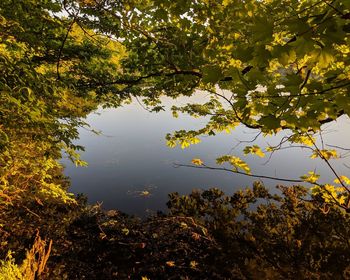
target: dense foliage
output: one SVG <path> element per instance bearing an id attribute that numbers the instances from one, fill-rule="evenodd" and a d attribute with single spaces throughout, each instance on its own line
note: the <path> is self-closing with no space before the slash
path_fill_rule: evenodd
<path id="1" fill-rule="evenodd" d="M 105 279 L 132 276 L 148 278 L 197 277 L 214 279 L 309 278 L 348 278 L 348 212 L 350 205 L 350 179 L 333 169 L 331 161 L 339 156 L 336 150 L 320 147 L 316 141 L 322 125 L 350 113 L 350 66 L 349 61 L 350 3 L 345 0 L 264 0 L 177 1 L 159 0 L 2 0 L 0 4 L 0 237 L 1 277 L 34 278 L 43 275 L 48 253 L 52 255 L 48 277 L 79 279 L 83 277 L 100 278 L 99 272 Z M 174 194 L 170 198 L 170 216 L 159 216 L 141 223 L 120 215 L 111 217 L 100 211 L 92 213 L 67 190 L 69 184 L 59 160 L 63 153 L 78 165 L 84 165 L 77 152 L 84 148 L 74 144 L 79 126 L 85 126 L 84 117 L 99 106 L 118 106 L 136 97 L 152 111 L 164 110 L 160 98 L 195 94 L 209 96 L 201 103 L 172 108 L 174 116 L 181 113 L 210 118 L 206 126 L 196 131 L 181 130 L 167 136 L 169 147 L 179 144 L 184 148 L 201 141 L 201 136 L 234 130 L 239 124 L 254 129 L 266 136 L 287 129 L 287 134 L 277 146 L 260 147 L 253 144 L 244 148 L 244 153 L 263 157 L 268 153 L 274 153 L 290 142 L 309 148 L 312 158 L 321 158 L 333 172 L 336 181 L 325 185 L 318 184 L 320 175 L 310 172 L 299 180 L 314 185 L 312 194 L 302 187 L 282 188 L 282 196 L 272 196 L 261 186 L 226 198 L 218 189 L 183 197 Z M 230 171 L 250 176 L 254 174 L 246 163 L 234 153 L 217 158 L 217 164 L 228 164 Z M 270 202 L 257 206 L 257 211 L 248 211 L 250 204 L 259 203 L 262 199 Z M 201 168 L 212 168 L 195 158 L 192 165 Z M 17 265 L 11 256 L 24 261 L 21 267 Z M 53 240 L 53 250 L 45 248 Z M 222 267 L 214 260 L 214 256 L 220 260 Z M 100 260 L 93 266 L 92 258 Z M 116 263 L 121 266 L 113 270 Z"/>
<path id="2" fill-rule="evenodd" d="M 286 187 L 278 186 L 283 195 L 272 195 L 260 183 L 256 183 L 252 189 L 237 192 L 232 196 L 225 196 L 223 192 L 217 189 L 201 192 L 194 192 L 189 196 L 171 195 L 169 203 L 171 214 L 193 216 L 202 223 L 215 238 L 222 248 L 221 253 L 228 268 L 236 268 L 238 279 L 347 279 L 349 271 L 348 237 L 349 225 L 349 216 L 336 207 L 324 208 L 323 201 L 316 197 L 311 200 L 306 199 L 307 189 L 300 186 Z M 232 275 L 229 280 L 237 277 Z M 257 203 L 256 207 L 251 206 Z"/>
<path id="3" fill-rule="evenodd" d="M 44 1 L 1 1 L 0 8 L 1 13 L 0 22 L 0 51 L 1 75 L 0 88 L 1 94 L 0 115 L 0 238 L 1 246 L 0 255 L 5 258 L 9 249 L 24 253 L 24 249 L 31 246 L 36 229 L 40 229 L 40 234 L 48 238 L 53 238 L 64 234 L 66 225 L 74 218 L 73 208 L 77 208 L 75 199 L 72 194 L 67 193 L 68 181 L 62 176 L 62 167 L 59 161 L 62 149 L 78 165 L 84 164 L 75 151 L 83 148 L 72 144 L 73 140 L 78 137 L 77 127 L 85 124 L 82 118 L 97 107 L 97 103 L 92 93 L 73 86 L 72 82 L 84 74 L 87 78 L 94 76 L 99 69 L 91 69 L 92 61 L 101 60 L 100 70 L 107 71 L 112 67 L 116 68 L 112 51 L 97 48 L 95 44 L 91 44 L 82 31 L 71 25 L 70 20 L 51 16 L 61 10 L 61 4 Z M 69 47 L 67 51 L 62 50 L 63 39 Z M 66 38 L 68 25 L 72 31 L 71 36 Z M 78 68 L 81 74 L 77 76 Z M 110 59 L 104 64 L 105 59 Z"/>
<path id="4" fill-rule="evenodd" d="M 286 145 L 293 143 L 308 148 L 311 158 L 321 158 L 329 166 L 329 161 L 339 157 L 337 150 L 319 145 L 316 139 L 322 125 L 348 114 L 349 94 L 349 1 L 256 1 L 139 1 L 94 1 L 66 2 L 70 16 L 83 16 L 86 25 L 110 36 L 125 45 L 128 55 L 121 62 L 123 72 L 111 79 L 85 85 L 89 87 L 107 88 L 116 87 L 122 95 L 139 96 L 153 111 L 162 110 L 160 98 L 164 95 L 175 97 L 181 95 L 202 94 L 209 97 L 199 104 L 189 104 L 183 107 L 173 107 L 174 117 L 179 113 L 186 113 L 196 117 L 211 117 L 206 126 L 198 130 L 181 130 L 167 136 L 168 146 L 173 147 L 178 144 L 185 148 L 201 141 L 201 136 L 212 135 L 222 131 L 230 132 L 240 125 L 255 129 L 264 135 L 275 134 L 282 130 L 288 130 L 287 134 L 278 145 L 262 147 L 253 144 L 244 148 L 244 152 L 262 157 L 274 153 Z M 332 170 L 339 185 L 330 184 L 320 188 L 316 185 L 314 191 L 323 193 L 346 209 L 349 204 L 347 178 Z M 217 163 L 229 165 L 232 170 L 250 175 L 254 174 L 244 160 L 231 154 L 218 158 Z M 307 169 L 300 181 L 316 184 L 321 174 L 308 173 Z"/>
<path id="5" fill-rule="evenodd" d="M 48 279 L 198 279 L 349 279 L 349 258 L 349 215 L 337 207 L 324 208 L 323 199 L 316 197 L 309 201 L 306 188 L 299 186 L 286 187 L 280 186 L 281 195 L 272 194 L 260 183 L 256 183 L 253 188 L 240 191 L 228 196 L 218 189 L 212 189 L 205 191 L 194 191 L 189 195 L 170 194 L 168 205 L 170 213 L 166 215 L 160 214 L 143 221 L 129 217 L 116 211 L 103 212 L 98 206 L 86 209 L 75 222 L 70 225 L 66 239 L 58 239 L 58 252 L 49 259 L 49 269 Z"/>

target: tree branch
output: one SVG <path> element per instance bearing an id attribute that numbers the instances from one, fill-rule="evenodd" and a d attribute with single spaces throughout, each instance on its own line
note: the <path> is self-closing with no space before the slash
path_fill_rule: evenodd
<path id="1" fill-rule="evenodd" d="M 333 167 L 330 163 L 328 159 L 324 156 L 310 135 L 307 132 L 307 135 L 310 140 L 313 144 L 314 148 L 315 146 L 316 151 L 320 158 L 324 160 L 333 173 L 339 181 L 339 182 L 344 189 L 350 194 L 350 189 L 347 187 L 345 185 L 343 181 Z M 350 208 L 350 196 L 349 196 L 347 204 L 347 208 Z"/>
<path id="2" fill-rule="evenodd" d="M 76 14 L 73 19 L 69 25 L 65 36 L 62 42 L 61 46 L 59 50 L 59 52 L 57 60 L 56 68 L 57 76 L 57 80 L 60 80 L 60 75 L 59 70 L 61 58 L 63 52 L 64 46 L 71 30 L 76 20 L 77 16 Z"/>
<path id="3" fill-rule="evenodd" d="M 148 79 L 148 78 L 165 76 L 166 77 L 172 77 L 178 75 L 190 75 L 201 78 L 202 74 L 198 72 L 191 70 L 180 70 L 176 71 L 167 73 L 163 71 L 155 72 L 133 79 L 120 79 L 113 81 L 107 82 L 93 83 L 89 83 L 88 86 L 91 87 L 99 87 L 115 85 L 134 85 L 138 84 L 142 81 Z"/>
<path id="4" fill-rule="evenodd" d="M 268 179 L 287 182 L 301 183 L 305 183 L 305 181 L 298 179 L 292 179 L 282 178 L 270 176 L 260 175 L 254 174 L 250 174 L 236 170 L 226 168 L 222 167 L 214 167 L 208 166 L 203 164 L 202 166 L 191 165 L 181 164 L 174 163 L 174 167 L 187 167 L 200 169 L 215 170 L 225 171 L 250 177 L 262 179 Z"/>

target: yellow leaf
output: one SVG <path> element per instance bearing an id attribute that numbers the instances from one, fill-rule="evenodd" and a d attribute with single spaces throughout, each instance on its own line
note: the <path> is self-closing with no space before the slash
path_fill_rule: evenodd
<path id="1" fill-rule="evenodd" d="M 203 161 L 202 160 L 198 158 L 194 158 L 194 160 L 193 158 L 191 162 L 193 163 L 193 164 L 198 166 L 203 165 Z"/>
<path id="2" fill-rule="evenodd" d="M 346 184 L 349 185 L 350 185 L 350 179 L 347 177 L 343 175 L 341 176 L 340 177 L 341 181 Z M 340 184 L 341 183 L 338 178 L 334 180 L 334 183 Z"/>
<path id="3" fill-rule="evenodd" d="M 197 233 L 193 232 L 192 234 L 192 238 L 195 240 L 200 240 L 200 235 Z"/>
<path id="4" fill-rule="evenodd" d="M 313 154 L 309 157 L 312 159 L 314 159 L 318 157 L 318 154 L 316 150 L 314 153 L 313 151 Z"/>
<path id="5" fill-rule="evenodd" d="M 190 146 L 190 143 L 186 141 L 182 141 L 181 146 L 182 149 L 184 149 Z"/>
<path id="6" fill-rule="evenodd" d="M 265 158 L 265 154 L 259 149 L 260 150 L 256 150 L 255 153 L 256 155 L 263 158 L 264 156 Z"/>
<path id="7" fill-rule="evenodd" d="M 195 137 L 190 140 L 191 144 L 197 144 L 201 142 L 202 141 L 198 138 Z"/>
<path id="8" fill-rule="evenodd" d="M 181 221 L 180 226 L 185 229 L 189 227 L 188 226 L 186 223 L 182 222 Z"/>
<path id="9" fill-rule="evenodd" d="M 170 140 L 168 141 L 167 141 L 166 145 L 170 147 L 171 148 L 177 147 L 176 146 L 176 142 L 174 140 Z"/>
<path id="10" fill-rule="evenodd" d="M 123 234 L 128 235 L 129 233 L 129 229 L 125 228 L 123 228 L 122 231 Z"/>
<path id="11" fill-rule="evenodd" d="M 300 248 L 302 244 L 301 240 L 296 240 L 297 247 Z"/>
<path id="12" fill-rule="evenodd" d="M 254 146 L 249 146 L 245 147 L 244 152 L 245 155 L 250 154 L 254 154 L 258 156 L 263 158 L 264 156 L 265 158 L 265 154 L 264 153 L 258 145 L 252 145 Z"/>
<path id="13" fill-rule="evenodd" d="M 175 266 L 175 262 L 173 261 L 168 261 L 167 260 L 166 265 L 170 267 L 174 267 Z"/>
<path id="14" fill-rule="evenodd" d="M 141 191 L 140 194 L 140 196 L 144 196 L 145 197 L 150 195 L 150 192 L 146 190 L 145 191 Z"/>
<path id="15" fill-rule="evenodd" d="M 300 178 L 304 180 L 306 182 L 312 183 L 316 183 L 320 176 L 321 175 L 316 174 L 313 172 L 308 172 L 308 174 L 306 175 L 301 176 Z"/>
<path id="16" fill-rule="evenodd" d="M 228 0 L 223 0 L 222 5 L 225 7 L 230 4 L 230 1 Z"/>
<path id="17" fill-rule="evenodd" d="M 190 262 L 190 267 L 192 268 L 196 268 L 198 264 L 197 262 L 193 260 L 193 261 Z"/>

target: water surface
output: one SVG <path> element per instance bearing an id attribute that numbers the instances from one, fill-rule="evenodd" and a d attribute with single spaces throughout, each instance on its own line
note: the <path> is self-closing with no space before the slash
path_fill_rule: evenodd
<path id="1" fill-rule="evenodd" d="M 251 167 L 252 173 L 297 179 L 307 171 L 315 171 L 322 175 L 323 181 L 332 181 L 335 177 L 323 161 L 309 159 L 310 152 L 299 148 L 287 149 L 278 152 L 266 163 L 267 159 L 254 156 L 244 156 L 241 151 L 244 145 L 252 145 L 248 143 L 243 143 L 234 149 L 239 140 L 251 140 L 259 132 L 240 126 L 230 134 L 223 133 L 212 137 L 205 137 L 201 143 L 183 150 L 179 148 L 171 149 L 166 146 L 165 134 L 180 129 L 198 129 L 205 125 L 205 119 L 197 119 L 187 116 L 173 118 L 169 110 L 158 113 L 150 113 L 135 102 L 130 105 L 115 109 L 101 109 L 89 115 L 87 121 L 93 129 L 101 130 L 103 135 L 96 135 L 85 129 L 81 129 L 78 144 L 85 146 L 86 150 L 81 157 L 89 163 L 89 167 L 76 167 L 65 159 L 66 173 L 71 179 L 72 184 L 70 192 L 87 194 L 90 203 L 102 202 L 105 209 L 115 208 L 131 214 L 144 215 L 149 212 L 166 209 L 167 194 L 171 192 L 188 193 L 193 189 L 206 189 L 212 187 L 219 187 L 229 194 L 240 188 L 250 187 L 256 179 L 227 172 L 187 168 L 175 168 L 173 163 L 180 163 L 189 164 L 192 158 L 201 158 L 205 163 L 214 165 L 216 157 L 225 154 L 232 153 L 243 158 Z M 324 127 L 323 140 L 325 144 L 337 145 L 347 147 L 350 134 L 350 120 L 344 117 L 337 121 Z M 338 172 L 345 175 L 350 172 L 345 165 L 349 160 L 345 158 L 332 162 Z M 259 137 L 255 143 L 263 146 L 267 143 L 278 143 L 282 136 L 265 138 Z M 182 104 L 188 100 L 181 99 L 176 101 L 165 100 L 165 105 Z M 272 188 L 281 182 L 263 179 L 264 184 Z"/>

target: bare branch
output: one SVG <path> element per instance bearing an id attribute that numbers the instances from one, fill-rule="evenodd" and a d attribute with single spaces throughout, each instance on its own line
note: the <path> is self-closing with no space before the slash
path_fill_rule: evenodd
<path id="1" fill-rule="evenodd" d="M 262 133 L 261 131 L 255 135 L 253 139 L 249 140 L 244 140 L 234 139 L 239 142 L 232 148 L 231 148 L 230 152 L 231 152 L 236 148 L 242 144 L 245 143 L 254 143 L 257 139 Z"/>
<path id="2" fill-rule="evenodd" d="M 335 148 L 347 151 L 350 151 L 350 148 L 345 148 L 340 146 L 334 145 L 326 144 L 326 146 Z"/>
<path id="3" fill-rule="evenodd" d="M 299 179 L 293 179 L 281 178 L 272 176 L 260 175 L 254 174 L 250 174 L 236 170 L 226 168 L 222 167 L 214 167 L 208 166 L 203 164 L 202 166 L 193 165 L 181 164 L 174 163 L 174 167 L 187 167 L 201 169 L 214 170 L 225 171 L 250 177 L 262 179 L 268 179 L 280 181 L 289 182 L 300 183 L 304 183 L 304 181 Z"/>

